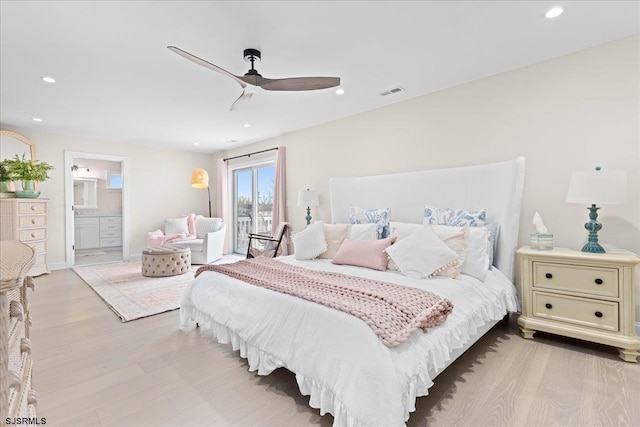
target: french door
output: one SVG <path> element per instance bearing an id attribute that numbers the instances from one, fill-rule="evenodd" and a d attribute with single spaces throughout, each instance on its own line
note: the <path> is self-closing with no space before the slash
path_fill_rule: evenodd
<path id="1" fill-rule="evenodd" d="M 271 234 L 272 215 L 275 181 L 275 165 L 272 161 L 268 163 L 240 168 L 233 170 L 233 222 L 236 226 L 234 232 L 234 252 L 246 254 L 248 243 L 248 233 Z"/>

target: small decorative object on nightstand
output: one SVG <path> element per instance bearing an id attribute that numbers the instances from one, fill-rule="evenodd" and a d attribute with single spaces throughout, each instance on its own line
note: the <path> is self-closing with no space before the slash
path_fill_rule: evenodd
<path id="1" fill-rule="evenodd" d="M 591 204 L 589 216 L 590 221 L 586 223 L 584 227 L 589 231 L 588 243 L 582 248 L 582 252 L 599 253 L 605 253 L 604 249 L 598 242 L 597 232 L 603 227 L 597 220 L 598 215 L 597 210 L 600 209 L 596 204 L 624 204 L 627 200 L 627 176 L 626 171 L 617 171 L 605 172 L 601 171 L 601 167 L 597 166 L 594 172 L 574 172 L 572 175 L 566 200 L 567 203 Z"/>
<path id="2" fill-rule="evenodd" d="M 302 207 L 306 206 L 307 208 L 306 224 L 309 225 L 312 218 L 310 212 L 310 207 L 314 207 L 319 206 L 319 195 L 316 191 L 308 189 L 304 191 L 299 191 L 298 198 L 298 206 Z"/>
<path id="3" fill-rule="evenodd" d="M 543 252 L 524 247 L 517 252 L 520 269 L 519 284 L 523 310 L 518 320 L 523 337 L 531 339 L 537 330 L 617 347 L 620 357 L 627 362 L 636 362 L 640 352 L 640 339 L 636 333 L 634 324 L 635 316 L 633 281 L 634 267 L 640 263 L 640 258 L 627 251 L 611 251 L 606 254 L 593 254 L 562 248 L 555 248 L 551 251 Z"/>

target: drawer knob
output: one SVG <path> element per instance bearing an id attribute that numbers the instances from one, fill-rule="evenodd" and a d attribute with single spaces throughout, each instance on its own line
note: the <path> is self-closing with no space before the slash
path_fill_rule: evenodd
<path id="1" fill-rule="evenodd" d="M 599 311 L 596 311 L 595 314 L 595 316 L 599 318 L 603 317 L 603 313 Z"/>
<path id="2" fill-rule="evenodd" d="M 595 278 L 595 282 L 598 286 L 599 285 L 603 284 L 603 280 L 599 278 L 597 278 L 596 280 Z"/>
<path id="3" fill-rule="evenodd" d="M 32 232 L 31 235 L 32 238 L 35 238 L 36 237 L 36 233 L 34 232 Z"/>
<path id="4" fill-rule="evenodd" d="M 31 205 L 30 208 L 32 211 L 36 211 L 37 209 L 38 208 L 34 205 Z"/>
<path id="5" fill-rule="evenodd" d="M 31 219 L 31 224 L 35 225 L 36 223 L 36 219 L 34 218 Z"/>
<path id="6" fill-rule="evenodd" d="M 547 279 L 550 279 L 554 276 L 550 273 L 546 273 L 545 276 Z"/>
<path id="7" fill-rule="evenodd" d="M 551 309 L 552 308 L 552 304 L 548 303 L 546 303 L 545 306 L 547 309 Z"/>

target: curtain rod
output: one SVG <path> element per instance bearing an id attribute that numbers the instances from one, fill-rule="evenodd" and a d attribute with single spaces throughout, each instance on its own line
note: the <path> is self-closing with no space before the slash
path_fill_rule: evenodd
<path id="1" fill-rule="evenodd" d="M 271 151 L 276 150 L 278 150 L 278 147 L 274 147 L 274 148 L 267 149 L 251 153 L 237 156 L 228 158 L 224 158 L 223 161 L 226 161 L 244 157 L 250 157 L 253 155 Z"/>

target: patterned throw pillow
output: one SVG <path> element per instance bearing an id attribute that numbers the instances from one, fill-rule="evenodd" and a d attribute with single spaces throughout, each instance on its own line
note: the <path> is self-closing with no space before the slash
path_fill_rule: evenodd
<path id="1" fill-rule="evenodd" d="M 425 206 L 423 224 L 435 225 L 462 226 L 469 226 L 471 227 L 484 226 L 486 219 L 486 210 L 482 209 L 473 212 L 469 212 L 463 209 L 433 207 L 429 206 Z"/>
<path id="2" fill-rule="evenodd" d="M 349 222 L 352 224 L 376 224 L 378 240 L 389 237 L 390 233 L 389 220 L 390 214 L 389 209 L 364 209 L 352 206 L 350 209 Z"/>

